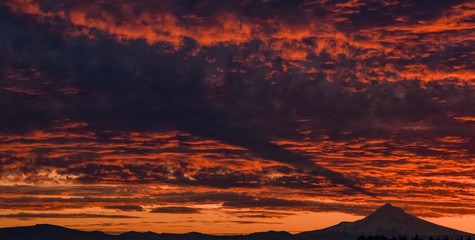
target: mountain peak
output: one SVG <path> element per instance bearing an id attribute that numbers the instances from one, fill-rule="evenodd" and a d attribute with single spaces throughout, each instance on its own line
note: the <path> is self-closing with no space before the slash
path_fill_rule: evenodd
<path id="1" fill-rule="evenodd" d="M 371 216 L 380 216 L 384 217 L 393 216 L 399 216 L 406 215 L 405 211 L 403 209 L 394 206 L 389 203 L 386 203 L 386 204 L 377 209 L 377 210 L 370 215 Z"/>
<path id="2" fill-rule="evenodd" d="M 384 203 L 386 204 L 381 207 L 393 207 L 393 205 L 391 205 L 391 204 L 387 202 L 388 203 Z"/>
<path id="3" fill-rule="evenodd" d="M 384 205 L 379 208 L 380 209 L 401 209 L 398 207 L 396 207 L 392 205 L 389 203 L 385 203 Z"/>

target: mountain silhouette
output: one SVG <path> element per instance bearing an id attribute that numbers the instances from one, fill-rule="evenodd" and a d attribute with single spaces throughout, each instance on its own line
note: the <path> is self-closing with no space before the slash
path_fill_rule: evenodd
<path id="1" fill-rule="evenodd" d="M 446 236 L 453 238 L 464 236 L 474 235 L 442 226 L 420 219 L 412 215 L 408 214 L 402 209 L 387 203 L 368 216 L 360 220 L 353 222 L 342 222 L 334 226 L 325 229 L 300 233 L 299 236 L 306 238 L 312 238 L 321 240 L 334 239 L 337 235 L 339 239 L 344 240 L 348 239 L 353 240 L 360 236 L 377 236 L 375 235 L 385 236 L 389 238 L 401 236 L 438 237 L 442 238 Z"/>
<path id="2" fill-rule="evenodd" d="M 431 223 L 404 212 L 401 208 L 395 207 L 390 204 L 385 204 L 370 215 L 360 220 L 353 222 L 343 222 L 331 227 L 319 230 L 304 232 L 294 235 L 287 232 L 280 232 L 274 231 L 253 233 L 247 235 L 225 236 L 218 236 L 210 235 L 194 232 L 183 234 L 170 234 L 164 233 L 160 234 L 152 232 L 138 232 L 132 231 L 116 235 L 111 235 L 98 231 L 90 232 L 77 230 L 46 224 L 40 224 L 33 226 L 5 228 L 0 228 L 0 239 L 11 240 L 222 240 L 323 240 L 355 240 L 361 236 L 384 236 L 388 238 L 402 236 L 406 236 L 410 238 L 417 235 L 420 238 L 441 238 L 449 237 L 449 239 L 467 239 L 470 235 L 471 239 L 475 239 L 475 235 Z"/>
<path id="3" fill-rule="evenodd" d="M 116 240 L 115 236 L 106 234 L 98 231 L 90 232 L 71 229 L 53 225 L 45 224 L 38 224 L 33 226 L 6 228 L 0 228 L 0 239 L 9 240 L 61 240 L 59 239 L 66 240 Z"/>

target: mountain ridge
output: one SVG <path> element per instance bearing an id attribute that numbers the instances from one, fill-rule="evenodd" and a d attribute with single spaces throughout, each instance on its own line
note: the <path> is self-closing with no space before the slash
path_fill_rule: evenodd
<path id="1" fill-rule="evenodd" d="M 391 205 L 387 203 L 366 217 L 362 219 L 352 222 L 342 222 L 330 227 L 318 230 L 302 232 L 297 234 L 293 234 L 283 231 L 278 231 L 258 232 L 245 235 L 223 236 L 219 236 L 193 232 L 182 234 L 143 232 L 130 231 L 117 235 L 112 235 L 97 231 L 92 232 L 76 230 L 54 225 L 44 224 L 39 224 L 31 226 L 4 228 L 0 228 L 0 239 L 17 240 L 61 240 L 65 239 L 72 240 L 186 240 L 216 240 L 220 239 L 229 240 L 259 240 L 263 239 L 282 240 L 308 240 L 312 239 L 325 240 L 355 240 L 361 236 L 384 236 L 388 238 L 403 236 L 411 237 L 416 235 L 421 238 L 432 237 L 441 239 L 447 236 L 450 239 L 457 239 L 470 237 L 475 239 L 475 234 L 461 231 L 432 223 L 418 218 L 412 215 L 405 213 L 403 209 Z"/>
<path id="2" fill-rule="evenodd" d="M 468 235 L 473 236 L 473 234 L 442 226 L 429 222 L 406 213 L 403 209 L 393 206 L 387 202 L 386 204 L 364 218 L 353 222 L 342 222 L 336 225 L 324 229 L 304 232 L 296 234 L 305 237 L 310 237 L 321 240 L 334 239 L 334 236 L 338 235 L 340 240 L 347 240 L 355 239 L 359 236 L 379 235 L 388 237 L 388 238 L 401 236 L 438 237 L 464 235 Z"/>

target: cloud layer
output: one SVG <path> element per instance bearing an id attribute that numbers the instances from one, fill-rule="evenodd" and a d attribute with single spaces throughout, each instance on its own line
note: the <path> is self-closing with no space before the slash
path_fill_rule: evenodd
<path id="1" fill-rule="evenodd" d="M 0 217 L 15 218 L 62 216 L 48 211 L 77 211 L 93 208 L 94 213 L 70 215 L 87 218 L 104 212 L 113 216 L 134 216 L 138 213 L 203 215 L 211 212 L 231 217 L 236 221 L 259 218 L 286 220 L 298 212 L 336 212 L 364 215 L 386 200 L 395 203 L 420 216 L 433 217 L 474 216 L 475 137 L 474 6 L 473 1 L 362 1 L 358 0 L 272 1 L 103 1 L 9 0 L 0 4 L 0 179 L 1 189 L 0 208 L 8 211 Z"/>

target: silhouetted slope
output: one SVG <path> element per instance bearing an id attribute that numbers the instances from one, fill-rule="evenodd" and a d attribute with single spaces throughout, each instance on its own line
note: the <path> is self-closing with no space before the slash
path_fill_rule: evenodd
<path id="1" fill-rule="evenodd" d="M 401 235 L 406 236 L 442 236 L 457 237 L 464 236 L 466 237 L 471 234 L 434 224 L 406 213 L 400 208 L 392 206 L 391 204 L 387 203 L 368 216 L 360 220 L 353 222 L 343 222 L 334 226 L 325 229 L 301 233 L 297 235 L 306 238 L 313 238 L 321 240 L 342 239 L 354 240 L 359 236 L 371 236 L 379 235 L 388 237 L 388 238 Z"/>
<path id="2" fill-rule="evenodd" d="M 203 234 L 194 232 L 183 234 L 158 234 L 150 232 L 141 233 L 137 232 L 129 232 L 119 235 L 120 240 L 130 240 L 134 239 L 147 240 L 262 240 L 266 239 L 277 240 L 289 240 L 294 239 L 294 235 L 287 232 L 282 232 L 270 231 L 268 232 L 262 232 L 254 233 L 247 235 L 223 236 L 219 236 Z"/>
<path id="3" fill-rule="evenodd" d="M 159 234 L 151 232 L 137 232 L 133 231 L 124 233 L 119 235 L 110 235 L 99 231 L 89 232 L 71 229 L 53 225 L 41 224 L 33 226 L 22 227 L 4 228 L 0 228 L 0 240 L 262 240 L 266 239 L 279 240 L 289 240 L 293 239 L 293 235 L 287 232 L 277 232 L 273 231 L 254 233 L 247 235 L 225 236 L 220 236 L 210 235 L 194 232 L 183 234 L 169 234 L 165 233 Z"/>
<path id="4" fill-rule="evenodd" d="M 0 239 L 5 240 L 111 240 L 116 239 L 115 237 L 98 231 L 94 232 L 88 232 L 77 230 L 70 229 L 58 226 L 45 224 L 37 224 L 39 225 L 23 227 L 5 228 L 0 229 Z"/>
<path id="5" fill-rule="evenodd" d="M 244 236 L 243 240 L 244 239 L 251 240 L 269 239 L 276 240 L 285 240 L 294 239 L 294 235 L 284 231 L 267 231 L 269 232 L 264 232 L 254 233 Z"/>

